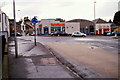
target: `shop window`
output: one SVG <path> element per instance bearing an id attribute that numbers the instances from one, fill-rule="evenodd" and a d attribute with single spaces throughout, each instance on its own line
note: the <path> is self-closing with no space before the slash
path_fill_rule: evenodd
<path id="1" fill-rule="evenodd" d="M 102 29 L 99 29 L 99 34 L 102 34 Z"/>
<path id="2" fill-rule="evenodd" d="M 65 31 L 65 27 L 62 27 L 62 31 Z"/>
<path id="3" fill-rule="evenodd" d="M 98 31 L 96 29 L 96 34 L 98 34 Z"/>

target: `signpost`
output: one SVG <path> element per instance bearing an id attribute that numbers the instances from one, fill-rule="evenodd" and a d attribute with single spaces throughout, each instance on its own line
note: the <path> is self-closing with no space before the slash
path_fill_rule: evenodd
<path id="1" fill-rule="evenodd" d="M 38 24 L 38 21 L 35 16 L 33 19 L 32 17 L 32 22 L 34 25 L 35 35 L 34 39 L 35 45 L 36 47 L 36 27 L 35 26 L 37 22 Z"/>

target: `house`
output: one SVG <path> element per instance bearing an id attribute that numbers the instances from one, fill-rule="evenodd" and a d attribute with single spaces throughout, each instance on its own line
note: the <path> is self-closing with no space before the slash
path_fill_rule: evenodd
<path id="1" fill-rule="evenodd" d="M 34 25 L 33 27 L 32 22 L 27 18 L 29 17 L 24 17 L 24 18 L 21 22 L 21 31 L 22 35 L 32 35 L 34 32 Z"/>

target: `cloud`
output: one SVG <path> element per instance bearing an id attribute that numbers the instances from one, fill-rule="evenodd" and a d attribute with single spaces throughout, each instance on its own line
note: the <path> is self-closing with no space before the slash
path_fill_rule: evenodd
<path id="1" fill-rule="evenodd" d="M 21 17 L 26 16 L 37 16 L 41 18 L 39 19 L 46 18 L 55 18 L 57 17 L 62 18 L 67 20 L 71 19 L 80 18 L 91 20 L 93 20 L 94 10 L 94 0 L 29 0 L 30 1 L 26 0 L 15 0 L 16 2 L 16 11 L 19 10 L 20 10 L 20 12 L 16 12 L 17 15 L 19 15 L 18 18 L 21 16 Z M 111 15 L 111 18 L 116 11 L 117 9 L 117 1 L 120 1 L 118 0 L 105 0 L 103 1 L 99 0 L 95 0 L 97 2 L 96 5 L 96 17 L 105 18 L 110 18 Z M 10 18 L 12 18 L 12 11 L 13 13 L 12 7 L 13 9 L 12 5 L 12 1 L 14 0 L 5 0 L 8 2 L 8 6 L 7 4 L 4 8 L 2 8 L 3 11 L 7 13 Z"/>
<path id="2" fill-rule="evenodd" d="M 101 17 L 102 19 L 102 17 L 107 19 L 107 17 L 110 19 L 113 19 L 115 12 L 117 12 L 118 8 L 118 6 L 117 2 L 103 2 L 96 4 L 96 15 L 97 17 Z M 101 4 L 102 4 L 102 5 L 101 6 Z M 111 17 L 112 18 L 110 18 L 110 17 Z"/>

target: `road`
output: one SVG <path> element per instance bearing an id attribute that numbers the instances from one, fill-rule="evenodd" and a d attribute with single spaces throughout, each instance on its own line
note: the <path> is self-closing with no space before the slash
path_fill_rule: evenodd
<path id="1" fill-rule="evenodd" d="M 71 63 L 77 67 L 81 68 L 82 67 L 87 68 L 88 71 L 94 71 L 104 75 L 107 77 L 111 78 L 115 78 L 118 77 L 118 39 L 114 39 L 110 36 L 89 36 L 85 38 L 79 37 L 42 37 L 38 36 L 37 38 L 37 42 L 39 42 L 49 47 L 50 48 L 54 49 L 56 51 L 67 60 Z M 22 37 L 22 38 L 34 41 L 34 36 L 28 36 L 26 37 Z"/>

